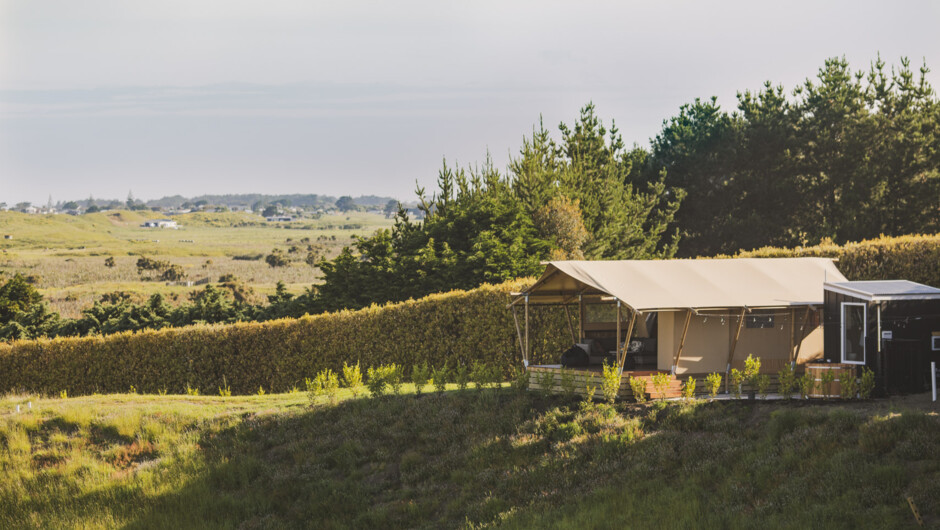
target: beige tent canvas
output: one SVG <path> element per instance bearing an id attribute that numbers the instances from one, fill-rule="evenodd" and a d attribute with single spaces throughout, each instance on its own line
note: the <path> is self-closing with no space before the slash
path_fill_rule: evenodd
<path id="1" fill-rule="evenodd" d="M 830 258 L 749 258 L 739 259 L 580 261 L 555 261 L 547 263 L 541 278 L 531 287 L 517 295 L 510 305 L 516 311 L 528 312 L 530 306 L 563 305 L 577 324 L 570 327 L 578 333 L 573 342 L 592 345 L 593 361 L 598 363 L 607 355 L 623 369 L 671 371 L 675 375 L 725 372 L 740 365 L 748 355 L 760 356 L 765 371 L 776 371 L 786 363 L 802 363 L 821 357 L 823 352 L 821 318 L 824 282 L 846 281 Z M 528 364 L 527 331 L 520 330 L 524 361 Z"/>

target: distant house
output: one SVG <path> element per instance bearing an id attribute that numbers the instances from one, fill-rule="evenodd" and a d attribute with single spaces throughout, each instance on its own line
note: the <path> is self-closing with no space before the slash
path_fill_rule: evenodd
<path id="1" fill-rule="evenodd" d="M 268 216 L 270 217 L 266 217 L 266 221 L 269 222 L 293 222 L 293 217 L 289 216 Z"/>
<path id="2" fill-rule="evenodd" d="M 169 219 L 158 219 L 154 220 L 145 221 L 141 226 L 145 228 L 166 228 L 177 229 L 178 227 L 177 222 Z"/>

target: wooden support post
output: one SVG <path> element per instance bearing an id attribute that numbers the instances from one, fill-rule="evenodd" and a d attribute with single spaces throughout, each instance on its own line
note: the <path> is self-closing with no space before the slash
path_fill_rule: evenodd
<path id="1" fill-rule="evenodd" d="M 525 331 L 524 352 L 523 361 L 526 368 L 528 368 L 529 340 L 529 297 L 527 293 L 525 296 L 525 312 L 524 316 L 525 324 Z"/>
<path id="2" fill-rule="evenodd" d="M 692 309 L 690 308 L 687 312 L 682 334 L 679 345 L 677 349 L 671 369 L 671 374 L 676 376 L 678 364 L 687 334 L 691 319 L 692 315 Z"/>
<path id="3" fill-rule="evenodd" d="M 565 311 L 566 317 L 566 321 L 569 328 L 570 333 L 572 337 L 572 342 L 577 344 L 578 340 L 575 336 L 574 330 L 571 322 L 571 318 L 568 306 L 567 304 L 563 305 Z"/>
<path id="4" fill-rule="evenodd" d="M 632 314 L 630 322 L 628 326 L 625 343 L 630 343 L 629 342 L 632 336 L 632 335 L 637 317 L 637 311 L 633 310 L 631 312 Z M 625 360 L 627 353 L 627 349 L 626 344 L 622 346 L 617 346 L 622 348 L 622 355 L 619 359 L 619 369 L 618 373 L 622 376 L 624 369 L 625 364 Z"/>
<path id="5" fill-rule="evenodd" d="M 579 306 L 579 338 L 580 338 L 585 336 L 584 327 L 584 307 L 583 298 L 580 292 L 578 296 Z"/>
<path id="6" fill-rule="evenodd" d="M 523 337 L 522 336 L 522 332 L 519 323 L 517 312 L 517 307 L 513 305 L 512 309 L 515 327 L 517 335 L 519 342 L 520 351 L 523 357 L 524 363 L 526 357 Z"/>
<path id="7" fill-rule="evenodd" d="M 616 345 L 618 367 L 620 364 L 621 340 L 621 323 L 622 319 L 621 312 L 621 303 L 618 298 L 616 305 L 616 320 L 617 318 L 616 327 Z"/>
<path id="8" fill-rule="evenodd" d="M 795 353 L 791 351 L 793 354 L 790 360 L 791 368 L 795 368 L 795 365 L 798 360 L 799 353 L 803 342 L 807 335 L 807 327 L 812 306 L 807 306 L 801 326 L 800 331 L 800 339 L 796 346 Z"/>
<path id="9" fill-rule="evenodd" d="M 739 315 L 739 319 L 735 333 L 730 346 L 726 367 L 725 384 L 725 390 L 728 394 L 731 365 L 744 321 L 746 308 L 742 308 Z"/>

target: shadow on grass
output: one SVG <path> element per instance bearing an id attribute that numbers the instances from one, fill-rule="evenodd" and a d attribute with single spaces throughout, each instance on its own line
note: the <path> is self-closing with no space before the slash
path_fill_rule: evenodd
<path id="1" fill-rule="evenodd" d="M 134 513 L 127 528 L 442 528 L 489 524 L 517 527 L 602 527 L 614 525 L 666 527 L 846 526 L 895 525 L 906 522 L 902 494 L 920 488 L 919 496 L 939 494 L 940 474 L 935 456 L 940 443 L 938 422 L 919 413 L 874 421 L 861 412 L 832 408 L 721 403 L 626 405 L 590 405 L 532 394 L 473 392 L 351 400 L 298 413 L 249 416 L 236 426 L 202 436 L 199 457 L 176 489 L 146 501 L 147 507 Z M 938 508 L 924 497 L 926 509 Z"/>

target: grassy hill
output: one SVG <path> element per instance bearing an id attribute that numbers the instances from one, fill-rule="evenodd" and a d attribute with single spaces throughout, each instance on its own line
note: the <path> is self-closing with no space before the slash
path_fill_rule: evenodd
<path id="1" fill-rule="evenodd" d="M 587 528 L 610 527 L 696 528 L 902 528 L 915 524 L 905 498 L 911 495 L 930 526 L 940 524 L 940 424 L 936 406 L 920 396 L 855 404 L 710 402 L 607 406 L 512 392 L 508 388 L 415 396 L 407 386 L 404 395 L 354 399 L 346 389 L 334 405 L 320 397 L 311 407 L 304 394 L 227 397 L 113 395 L 63 399 L 16 396 L 0 399 L 0 527 L 163 528 Z"/>
<path id="2" fill-rule="evenodd" d="M 319 280 L 319 270 L 304 263 L 308 245 L 313 245 L 320 256 L 333 256 L 357 234 L 366 235 L 393 222 L 381 215 L 358 212 L 303 219 L 293 223 L 266 223 L 263 217 L 245 212 L 191 213 L 172 217 L 181 225 L 179 230 L 144 228 L 140 226 L 146 219 L 166 217 L 152 211 L 107 211 L 78 216 L 62 215 L 32 215 L 4 210 L 0 215 L 0 234 L 13 236 L 10 240 L 0 238 L 0 278 L 17 272 L 32 277 L 53 308 L 67 316 L 75 316 L 104 293 L 120 290 L 146 297 L 155 292 L 163 293 L 170 299 L 184 299 L 191 288 L 141 281 L 134 265 L 138 256 L 145 255 L 183 266 L 189 280 L 207 279 L 215 281 L 224 274 L 233 274 L 256 290 L 259 297 L 272 293 L 277 282 L 282 281 L 297 293 Z M 286 252 L 295 247 L 290 266 L 272 269 L 260 257 L 277 248 Z M 115 257 L 116 267 L 106 268 L 103 262 L 108 255 Z M 248 256 L 256 259 L 234 259 Z"/>

